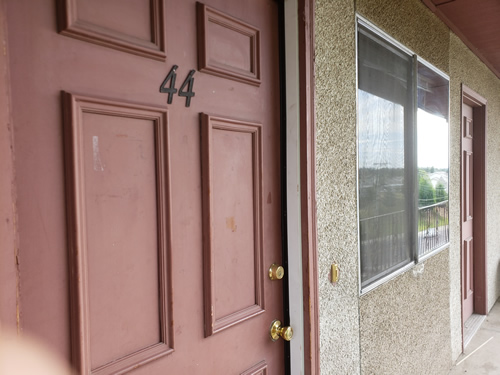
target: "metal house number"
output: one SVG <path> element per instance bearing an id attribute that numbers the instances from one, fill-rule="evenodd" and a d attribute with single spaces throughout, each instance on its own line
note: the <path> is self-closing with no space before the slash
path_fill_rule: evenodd
<path id="1" fill-rule="evenodd" d="M 160 93 L 168 93 L 167 103 L 172 104 L 174 94 L 178 93 L 178 96 L 185 97 L 186 101 L 185 107 L 190 107 L 191 99 L 196 94 L 193 92 L 194 78 L 193 76 L 196 70 L 191 70 L 178 91 L 175 87 L 176 79 L 176 71 L 179 67 L 176 65 L 174 65 L 166 77 L 163 81 L 160 87 Z"/>

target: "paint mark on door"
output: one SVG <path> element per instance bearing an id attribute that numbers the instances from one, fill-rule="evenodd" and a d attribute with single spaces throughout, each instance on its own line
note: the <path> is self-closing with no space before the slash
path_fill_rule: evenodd
<path id="1" fill-rule="evenodd" d="M 104 171 L 104 167 L 102 163 L 100 158 L 99 145 L 99 140 L 98 136 L 93 136 L 92 143 L 93 141 L 93 166 L 95 171 L 102 172 Z"/>
<path id="2" fill-rule="evenodd" d="M 226 220 L 226 226 L 229 230 L 230 228 L 232 232 L 236 232 L 237 228 L 237 224 L 236 226 L 234 217 L 227 217 Z"/>

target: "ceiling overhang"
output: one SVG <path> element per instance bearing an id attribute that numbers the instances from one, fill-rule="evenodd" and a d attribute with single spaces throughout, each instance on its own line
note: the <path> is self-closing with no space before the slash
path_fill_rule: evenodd
<path id="1" fill-rule="evenodd" d="M 442 20 L 493 72 L 500 79 L 500 0 L 483 0 L 479 1 L 471 0 L 423 0 L 421 1 Z"/>

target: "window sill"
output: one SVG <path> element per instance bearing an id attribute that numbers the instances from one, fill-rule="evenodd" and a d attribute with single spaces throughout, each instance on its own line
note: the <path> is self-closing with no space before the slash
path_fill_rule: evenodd
<path id="1" fill-rule="evenodd" d="M 451 246 L 449 242 L 444 245 L 426 254 L 418 259 L 418 261 L 412 262 L 400 268 L 367 286 L 363 288 L 361 288 L 359 293 L 360 297 L 365 295 L 370 292 L 376 289 L 380 286 L 392 280 L 406 272 L 411 270 L 420 265 L 425 261 L 441 252 Z"/>

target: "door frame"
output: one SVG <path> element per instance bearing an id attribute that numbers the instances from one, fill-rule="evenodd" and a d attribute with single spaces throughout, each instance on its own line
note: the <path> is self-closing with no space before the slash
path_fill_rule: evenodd
<path id="1" fill-rule="evenodd" d="M 1 214 L 0 225 L 0 325 L 13 331 L 20 331 L 18 310 L 19 296 L 19 281 L 17 236 L 16 197 L 14 161 L 14 153 L 13 130 L 10 102 L 10 86 L 9 57 L 6 10 L 6 4 L 4 0 L 0 0 L 0 40 L 4 47 L 4 53 L 0 54 L 0 165 L 1 176 L 0 183 L 0 210 Z"/>
<path id="2" fill-rule="evenodd" d="M 286 165 L 288 266 L 289 270 L 288 286 L 290 291 L 289 300 L 290 321 L 294 330 L 294 339 L 290 343 L 290 373 L 319 374 L 319 312 L 317 250 L 316 213 L 315 168 L 314 48 L 314 16 L 315 0 L 289 0 L 284 2 L 283 6 L 285 58 L 286 89 L 285 93 L 286 103 Z"/>
<path id="3" fill-rule="evenodd" d="M 300 108 L 300 156 L 301 216 L 303 283 L 303 299 L 302 303 L 304 314 L 304 330 L 307 334 L 304 342 L 305 362 L 305 375 L 320 374 L 319 315 L 318 264 L 317 240 L 316 191 L 315 181 L 316 177 L 316 160 L 315 156 L 316 136 L 315 111 L 314 48 L 315 0 L 298 0 L 299 40 L 299 66 Z"/>
<path id="4" fill-rule="evenodd" d="M 473 160 L 474 179 L 473 180 L 473 211 L 474 221 L 473 226 L 474 240 L 473 263 L 473 283 L 474 287 L 473 310 L 476 314 L 484 315 L 488 314 L 487 293 L 487 225 L 486 204 L 487 182 L 486 174 L 487 168 L 487 145 L 486 110 L 487 100 L 462 83 L 461 102 L 461 116 L 460 123 L 461 135 L 460 142 L 462 151 L 462 139 L 464 132 L 464 124 L 462 112 L 463 104 L 467 104 L 473 108 L 473 119 L 474 127 L 473 150 L 474 155 Z M 461 202 L 461 208 L 460 213 L 461 217 L 460 240 L 462 243 L 462 222 L 464 206 L 463 203 L 464 180 L 463 171 L 463 156 L 461 151 L 460 162 L 461 170 L 460 174 Z M 461 294 L 463 286 L 463 253 L 461 250 Z M 463 332 L 464 317 L 462 304 L 462 338 Z M 463 295 L 460 300 L 463 301 Z"/>

